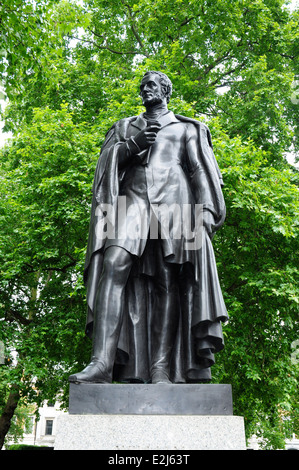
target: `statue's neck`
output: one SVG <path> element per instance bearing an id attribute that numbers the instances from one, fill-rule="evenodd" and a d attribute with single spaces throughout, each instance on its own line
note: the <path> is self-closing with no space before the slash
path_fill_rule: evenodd
<path id="1" fill-rule="evenodd" d="M 146 108 L 146 112 L 144 113 L 144 117 L 151 120 L 156 119 L 163 114 L 164 114 L 168 111 L 167 104 L 163 102 L 150 107 L 148 107 Z"/>

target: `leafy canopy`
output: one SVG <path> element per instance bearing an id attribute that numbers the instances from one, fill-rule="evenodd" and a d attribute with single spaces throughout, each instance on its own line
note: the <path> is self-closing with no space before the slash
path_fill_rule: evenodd
<path id="1" fill-rule="evenodd" d="M 0 75 L 8 101 L 4 114 L 5 129 L 13 132 L 14 138 L 0 153 L 0 174 L 2 193 L 0 204 L 1 231 L 0 236 L 0 340 L 5 344 L 6 364 L 0 366 L 2 400 L 0 406 L 4 410 L 13 387 L 19 391 L 21 403 L 26 400 L 37 403 L 59 396 L 67 407 L 68 375 L 89 360 L 90 344 L 84 336 L 85 294 L 82 277 L 88 230 L 92 179 L 100 148 L 109 127 L 117 120 L 143 111 L 138 94 L 140 79 L 146 70 L 162 70 L 171 78 L 174 90 L 169 107 L 175 112 L 206 121 L 211 129 L 215 153 L 224 178 L 228 220 L 213 240 L 221 283 L 230 318 L 224 329 L 226 348 L 218 357 L 213 373 L 215 382 L 231 383 L 234 395 L 234 412 L 245 417 L 247 435 L 258 434 L 268 447 L 281 448 L 286 435 L 298 427 L 297 388 L 298 364 L 292 360 L 298 325 L 298 172 L 285 161 L 285 153 L 298 148 L 298 104 L 294 98 L 294 84 L 298 75 L 298 11 L 291 12 L 283 0 L 239 0 L 231 3 L 226 0 L 139 0 L 35 1 L 2 0 L 0 7 Z"/>

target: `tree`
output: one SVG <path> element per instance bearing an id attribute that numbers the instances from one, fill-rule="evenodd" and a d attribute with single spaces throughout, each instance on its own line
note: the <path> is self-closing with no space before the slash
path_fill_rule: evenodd
<path id="1" fill-rule="evenodd" d="M 11 412 L 22 396 L 40 403 L 46 399 L 46 394 L 51 399 L 60 388 L 61 375 L 79 361 L 80 367 L 86 358 L 83 341 L 84 321 L 81 314 L 82 302 L 82 278 L 78 275 L 82 272 L 88 225 L 90 183 L 93 171 L 91 163 L 94 152 L 94 137 L 84 130 L 84 125 L 75 127 L 67 110 L 64 106 L 60 111 L 36 110 L 32 123 L 21 132 L 11 148 L 3 150 L 1 181 L 3 193 L 0 210 L 4 229 L 0 236 L 1 278 L 0 296 L 2 311 L 1 339 L 8 352 L 15 351 L 15 359 L 4 373 L 3 381 L 9 384 L 7 394 Z"/>
<path id="2" fill-rule="evenodd" d="M 38 46 L 31 48 L 35 58 L 31 62 L 13 61 L 7 56 L 6 78 L 7 92 L 13 101 L 14 125 L 24 118 L 30 118 L 32 108 L 44 104 L 58 107 L 63 99 L 71 104 L 76 111 L 77 119 L 95 119 L 99 111 L 112 100 L 117 101 L 117 89 L 124 90 L 140 65 L 167 70 L 174 84 L 176 95 L 192 105 L 197 115 L 219 116 L 223 125 L 231 136 L 240 135 L 251 138 L 259 145 L 273 150 L 272 158 L 278 159 L 289 147 L 298 124 L 298 106 L 292 103 L 293 85 L 299 70 L 296 49 L 298 35 L 298 12 L 290 13 L 283 0 L 258 0 L 254 2 L 243 0 L 237 2 L 202 0 L 151 1 L 147 0 L 111 1 L 87 0 L 83 7 L 63 1 L 42 16 L 47 35 L 47 41 L 43 40 L 44 34 L 39 37 Z M 74 51 L 70 46 L 72 38 L 80 38 Z M 84 31 L 79 34 L 78 26 L 83 26 Z"/>
<path id="3" fill-rule="evenodd" d="M 247 436 L 255 432 L 274 447 L 283 448 L 289 421 L 282 421 L 282 415 L 290 414 L 295 417 L 298 404 L 295 398 L 297 394 L 298 364 L 291 363 L 292 343 L 296 341 L 298 322 L 298 270 L 296 264 L 298 253 L 298 174 L 288 167 L 279 170 L 267 164 L 268 153 L 256 148 L 252 142 L 242 143 L 240 138 L 231 139 L 221 131 L 215 142 L 215 151 L 218 157 L 226 186 L 224 190 L 228 213 L 226 223 L 215 241 L 215 247 L 229 313 L 230 321 L 224 330 L 227 338 L 226 353 L 222 355 L 217 366 L 221 368 L 218 380 L 232 383 L 235 396 L 234 404 L 239 414 L 245 416 Z M 217 135 L 217 121 L 214 131 Z"/>
<path id="4" fill-rule="evenodd" d="M 229 1 L 142 0 L 114 1 L 89 0 L 85 2 L 49 1 L 32 3 L 9 0 L 1 4 L 7 15 L 1 22 L 9 33 L 7 52 L 3 54 L 0 71 L 9 103 L 5 111 L 6 129 L 14 132 L 14 139 L 1 153 L 0 177 L 3 194 L 0 204 L 0 212 L 3 228 L 0 234 L 1 277 L 0 282 L 1 326 L 0 335 L 12 362 L 0 368 L 5 388 L 4 395 L 12 416 L 21 398 L 39 403 L 44 399 L 53 399 L 61 391 L 67 405 L 67 376 L 73 370 L 78 370 L 89 357 L 90 345 L 84 337 L 85 297 L 82 275 L 89 220 L 90 191 L 99 148 L 110 125 L 118 119 L 141 112 L 138 90 L 140 79 L 147 69 L 165 70 L 173 82 L 174 91 L 170 104 L 172 111 L 207 121 L 211 129 L 216 155 L 225 180 L 225 195 L 228 211 L 226 223 L 214 240 L 220 277 L 230 318 L 225 328 L 226 350 L 218 356 L 214 371 L 214 381 L 231 383 L 233 387 L 235 413 L 245 416 L 247 434 L 260 433 L 268 446 L 281 447 L 285 432 L 281 416 L 286 412 L 290 418 L 297 416 L 295 394 L 298 366 L 290 360 L 296 335 L 298 304 L 298 173 L 283 158 L 291 146 L 297 150 L 298 107 L 292 97 L 298 66 L 296 55 L 296 40 L 298 36 L 298 12 L 290 13 L 283 0 Z M 3 440 L 6 431 L 0 420 L 0 434 Z M 3 413 L 5 424 L 9 426 L 8 414 Z"/>

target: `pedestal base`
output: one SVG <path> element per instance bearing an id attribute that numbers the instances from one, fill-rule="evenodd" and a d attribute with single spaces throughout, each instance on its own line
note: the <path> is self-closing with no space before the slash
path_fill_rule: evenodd
<path id="1" fill-rule="evenodd" d="M 158 384 L 154 385 L 138 384 L 70 384 L 70 394 L 69 413 L 58 418 L 56 439 L 54 450 L 177 450 L 246 450 L 244 426 L 243 417 L 233 416 L 231 385 L 195 384 Z"/>
<path id="2" fill-rule="evenodd" d="M 135 415 L 63 415 L 58 418 L 57 431 L 54 450 L 61 450 L 179 450 L 245 450 L 246 448 L 243 417 L 234 416 L 188 416 Z"/>

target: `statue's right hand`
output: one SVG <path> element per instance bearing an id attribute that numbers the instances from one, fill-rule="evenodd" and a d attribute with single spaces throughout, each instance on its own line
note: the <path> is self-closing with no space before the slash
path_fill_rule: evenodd
<path id="1" fill-rule="evenodd" d="M 159 123 L 155 123 L 138 132 L 134 137 L 134 140 L 140 149 L 141 151 L 146 149 L 154 143 L 156 139 L 158 131 L 161 129 L 161 125 Z"/>

